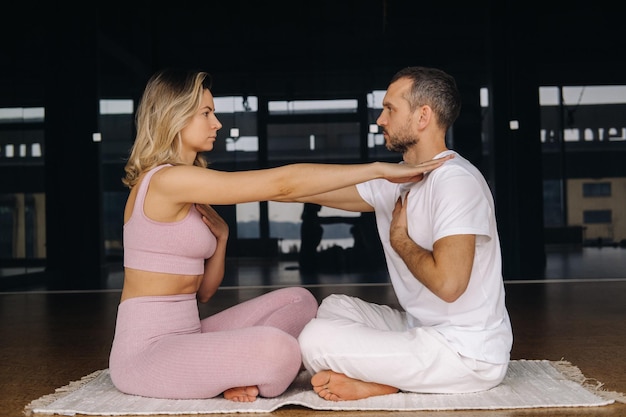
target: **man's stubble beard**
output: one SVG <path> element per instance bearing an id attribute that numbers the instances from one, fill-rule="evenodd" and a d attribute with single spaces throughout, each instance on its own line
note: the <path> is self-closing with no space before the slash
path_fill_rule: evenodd
<path id="1" fill-rule="evenodd" d="M 394 152 L 402 153 L 403 154 L 414 145 L 417 143 L 417 139 L 414 138 L 404 133 L 396 136 L 389 135 L 386 143 L 386 147 L 389 151 Z"/>

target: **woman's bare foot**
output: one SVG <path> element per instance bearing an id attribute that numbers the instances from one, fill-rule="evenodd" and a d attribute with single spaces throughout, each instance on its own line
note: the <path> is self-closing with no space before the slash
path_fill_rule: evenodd
<path id="1" fill-rule="evenodd" d="M 254 386 L 245 386 L 243 387 L 237 387 L 228 389 L 224 391 L 223 395 L 225 399 L 230 400 L 236 402 L 251 402 L 255 401 L 259 393 L 258 387 Z"/>
<path id="2" fill-rule="evenodd" d="M 343 374 L 328 370 L 317 372 L 311 379 L 311 383 L 315 392 L 323 399 L 331 401 L 357 400 L 373 396 L 397 393 L 399 389 L 391 386 L 371 382 L 367 382 L 351 378 Z"/>

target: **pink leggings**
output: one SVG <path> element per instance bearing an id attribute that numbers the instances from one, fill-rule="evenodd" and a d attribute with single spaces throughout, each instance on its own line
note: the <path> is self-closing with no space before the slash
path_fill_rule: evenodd
<path id="1" fill-rule="evenodd" d="M 141 297 L 125 300 L 119 305 L 115 333 L 110 356 L 109 369 L 112 381 L 119 390 L 125 393 L 149 397 L 183 399 L 216 397 L 229 388 L 247 386 L 257 386 L 262 397 L 272 397 L 282 394 L 294 379 L 301 367 L 301 355 L 297 338 L 306 323 L 315 317 L 318 305 L 313 295 L 305 288 L 293 287 L 276 290 L 239 304 L 204 319 L 200 320 L 195 294 Z"/>

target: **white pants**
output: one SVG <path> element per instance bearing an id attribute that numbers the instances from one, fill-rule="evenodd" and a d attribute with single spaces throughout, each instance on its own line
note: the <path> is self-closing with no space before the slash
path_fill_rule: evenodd
<path id="1" fill-rule="evenodd" d="M 499 384 L 505 376 L 507 365 L 488 363 L 459 355 L 435 329 L 426 327 L 408 328 L 405 313 L 383 305 L 373 304 L 351 296 L 334 294 L 324 299 L 318 310 L 317 317 L 307 324 L 298 339 L 301 347 L 304 366 L 312 374 L 329 369 L 359 380 L 390 385 L 403 391 L 426 393 L 461 393 L 487 390 Z"/>

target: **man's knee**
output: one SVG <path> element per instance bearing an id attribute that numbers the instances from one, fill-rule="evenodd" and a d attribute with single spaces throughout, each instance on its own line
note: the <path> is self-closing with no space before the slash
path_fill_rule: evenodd
<path id="1" fill-rule="evenodd" d="M 322 300 L 317 312 L 317 318 L 332 318 L 343 315 L 340 313 L 345 313 L 345 311 L 351 309 L 352 304 L 350 301 L 351 297 L 341 294 L 331 294 Z"/>

